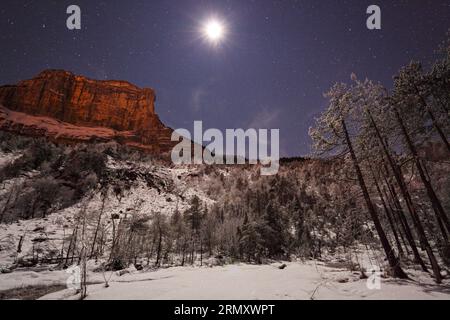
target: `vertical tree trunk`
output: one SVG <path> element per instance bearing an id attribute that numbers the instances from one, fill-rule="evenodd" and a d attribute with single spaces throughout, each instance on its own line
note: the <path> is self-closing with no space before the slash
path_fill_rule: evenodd
<path id="1" fill-rule="evenodd" d="M 94 253 L 95 245 L 97 238 L 103 213 L 105 201 L 105 197 L 104 196 L 102 203 L 101 209 L 99 214 L 94 235 L 92 242 L 91 248 L 90 250 L 89 259 L 92 259 Z"/>
<path id="2" fill-rule="evenodd" d="M 156 236 L 157 238 L 156 234 L 155 234 L 152 239 L 152 242 L 149 253 L 149 259 L 153 256 L 155 244 L 156 242 Z"/>
<path id="3" fill-rule="evenodd" d="M 184 241 L 182 249 L 182 259 L 181 266 L 184 266 L 185 262 L 185 258 L 187 243 L 186 239 L 184 239 Z"/>
<path id="4" fill-rule="evenodd" d="M 204 265 L 202 264 L 203 260 L 203 245 L 202 238 L 200 238 L 200 266 Z"/>
<path id="5" fill-rule="evenodd" d="M 63 226 L 63 235 L 60 254 L 61 259 L 60 257 L 60 264 L 61 262 L 61 265 L 64 260 L 64 252 L 65 236 L 65 229 Z"/>
<path id="6" fill-rule="evenodd" d="M 367 188 L 365 184 L 363 176 L 359 165 L 346 127 L 345 121 L 342 118 L 341 122 L 342 128 L 344 132 L 347 145 L 349 149 L 355 171 L 367 206 L 368 210 L 373 221 L 387 258 L 389 264 L 392 269 L 394 277 L 405 279 L 408 277 L 402 269 L 396 256 L 388 240 L 380 222 L 375 208 L 372 202 Z"/>
<path id="7" fill-rule="evenodd" d="M 33 202 L 31 209 L 31 219 L 34 219 L 35 214 L 36 206 L 37 199 L 35 198 L 34 197 L 32 204 Z"/>
<path id="8" fill-rule="evenodd" d="M 82 225 L 81 240 L 80 263 L 81 280 L 80 287 L 80 299 L 83 300 L 86 298 L 87 294 L 87 243 L 86 228 L 87 220 L 86 213 L 87 203 L 81 211 Z"/>
<path id="9" fill-rule="evenodd" d="M 71 250 L 75 250 L 71 248 L 75 246 L 75 241 L 76 241 L 79 224 L 78 220 L 77 223 L 74 229 L 73 230 L 72 235 L 70 239 L 69 245 L 66 256 L 65 264 L 67 267 L 68 263 L 69 257 Z M 72 263 L 73 261 L 73 254 L 72 256 Z"/>
<path id="10" fill-rule="evenodd" d="M 116 229 L 115 220 L 113 216 L 112 218 L 112 237 L 112 241 L 110 253 L 108 260 L 108 261 L 112 261 L 111 260 L 114 255 L 114 253 L 116 242 Z"/>
<path id="11" fill-rule="evenodd" d="M 158 267 L 160 263 L 161 252 L 162 244 L 162 229 L 160 225 L 158 225 L 159 238 L 158 239 L 157 255 L 156 259 L 155 266 Z"/>
<path id="12" fill-rule="evenodd" d="M 191 236 L 191 245 L 190 262 L 192 264 L 194 264 L 194 260 L 195 244 L 195 239 L 193 233 Z"/>

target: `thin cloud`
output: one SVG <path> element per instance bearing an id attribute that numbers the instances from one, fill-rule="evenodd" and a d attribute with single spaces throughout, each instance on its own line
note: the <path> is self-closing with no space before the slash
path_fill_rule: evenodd
<path id="1" fill-rule="evenodd" d="M 207 95 L 207 91 L 202 87 L 197 87 L 199 88 L 194 89 L 192 93 L 191 100 L 191 106 L 192 110 L 196 112 L 201 110 L 202 106 L 202 102 L 203 98 Z"/>

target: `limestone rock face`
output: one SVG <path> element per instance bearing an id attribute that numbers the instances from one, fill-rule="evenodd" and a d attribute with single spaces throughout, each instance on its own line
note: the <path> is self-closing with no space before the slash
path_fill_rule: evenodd
<path id="1" fill-rule="evenodd" d="M 170 139 L 173 130 L 163 124 L 155 112 L 155 93 L 153 89 L 147 88 L 142 89 L 125 81 L 98 81 L 75 75 L 69 72 L 61 70 L 45 70 L 33 79 L 21 81 L 16 85 L 9 85 L 0 87 L 0 105 L 13 112 L 3 112 L 0 118 L 0 128 L 4 130 L 15 131 L 21 128 L 19 133 L 29 134 L 34 130 L 26 125 L 30 122 L 42 132 L 46 130 L 39 127 L 43 116 L 61 121 L 65 126 L 72 125 L 87 128 L 96 128 L 94 138 L 110 140 L 120 137 L 119 142 L 157 153 L 169 152 L 174 144 Z M 19 125 L 11 118 L 7 119 L 6 115 L 13 115 L 24 114 L 35 117 L 33 121 L 23 120 Z M 98 136 L 99 128 L 106 128 L 113 132 L 105 137 Z M 72 137 L 65 132 L 63 140 L 79 140 L 77 136 Z M 84 130 L 84 142 L 89 135 L 90 130 Z M 54 135 L 55 127 L 50 130 L 45 135 Z"/>

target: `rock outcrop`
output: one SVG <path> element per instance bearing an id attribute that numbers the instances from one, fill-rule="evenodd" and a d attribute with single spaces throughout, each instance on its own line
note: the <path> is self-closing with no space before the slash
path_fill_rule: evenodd
<path id="1" fill-rule="evenodd" d="M 98 81 L 75 75 L 69 72 L 61 70 L 45 70 L 33 79 L 21 81 L 16 85 L 0 86 L 0 103 L 3 107 L 0 113 L 0 129 L 30 135 L 46 135 L 50 138 L 63 141 L 112 140 L 158 154 L 169 152 L 174 144 L 170 139 L 173 130 L 163 125 L 155 111 L 155 93 L 153 89 L 147 88 L 142 89 L 125 81 Z M 61 121 L 61 133 L 58 129 L 58 124 L 55 120 Z M 79 135 L 80 130 L 85 134 Z"/>

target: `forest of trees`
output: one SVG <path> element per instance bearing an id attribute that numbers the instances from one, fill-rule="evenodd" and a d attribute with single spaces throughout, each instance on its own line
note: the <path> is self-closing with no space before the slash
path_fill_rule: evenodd
<path id="1" fill-rule="evenodd" d="M 90 212 L 82 208 L 74 222 L 73 233 L 69 244 L 64 247 L 64 264 L 69 265 L 80 258 L 81 248 L 76 239 L 82 237 L 86 239 L 89 249 L 85 252 L 90 259 L 107 258 L 106 269 L 120 270 L 131 264 L 143 266 L 159 267 L 163 265 L 203 265 L 205 260 L 213 258 L 216 264 L 240 261 L 255 263 L 262 263 L 271 259 L 289 260 L 293 257 L 318 258 L 343 246 L 348 248 L 359 239 L 364 241 L 373 242 L 373 235 L 369 232 L 364 232 L 364 223 L 359 223 L 356 215 L 362 208 L 340 191 L 336 183 L 336 177 L 323 178 L 318 171 L 316 178 L 312 176 L 307 180 L 298 179 L 311 169 L 307 168 L 297 174 L 292 174 L 297 164 L 285 168 L 285 174 L 271 177 L 257 178 L 249 184 L 246 169 L 235 171 L 232 176 L 220 183 L 220 199 L 213 205 L 208 208 L 196 195 L 190 199 L 188 208 L 183 211 L 176 210 L 170 217 L 157 212 L 147 213 L 140 213 L 136 204 L 136 210 L 122 215 L 110 215 L 102 209 L 98 212 Z M 322 181 L 321 186 L 308 191 L 308 183 Z M 310 166 L 324 167 L 322 163 L 313 161 Z M 108 193 L 104 193 L 103 201 L 107 201 Z M 324 171 L 334 167 L 330 163 Z M 220 182 L 220 173 L 216 179 Z M 209 172 L 209 176 L 217 174 Z M 351 183 L 347 188 L 353 188 Z"/>
<path id="2" fill-rule="evenodd" d="M 333 165 L 325 164 L 326 160 L 321 160 L 301 174 L 296 174 L 295 165 L 287 164 L 279 175 L 272 177 L 259 177 L 254 180 L 243 170 L 226 179 L 218 175 L 219 187 L 209 186 L 218 195 L 216 204 L 208 208 L 197 196 L 191 199 L 190 208 L 183 212 L 175 211 L 171 217 L 155 214 L 150 218 L 138 217 L 117 226 L 110 258 L 125 264 L 143 255 L 156 266 L 165 263 L 192 264 L 196 262 L 202 264 L 205 257 L 260 263 L 267 259 L 288 259 L 292 257 L 319 258 L 324 252 L 331 253 L 338 248 L 348 248 L 360 242 L 379 243 L 393 276 L 403 278 L 407 277 L 403 267 L 414 263 L 431 274 L 438 283 L 442 280 L 441 270 L 450 262 L 448 165 L 450 124 L 448 117 L 450 94 L 450 47 L 446 46 L 439 59 L 426 71 L 419 62 L 411 62 L 395 76 L 391 92 L 380 84 L 367 80 L 361 81 L 353 74 L 351 85 L 337 84 L 325 95 L 329 100 L 329 107 L 317 120 L 315 127 L 309 130 L 318 156 L 331 157 Z M 430 146 L 440 146 L 442 157 L 422 152 Z M 148 218 L 151 222 L 149 226 L 144 223 Z"/>
<path id="3" fill-rule="evenodd" d="M 169 165 L 110 144 L 68 146 L 54 145 L 43 140 L 3 134 L 2 152 L 13 151 L 21 155 L 0 170 L 0 182 L 14 181 L 13 186 L 0 195 L 2 205 L 1 218 L 4 223 L 10 223 L 19 219 L 46 218 L 49 214 L 76 204 L 75 216 L 64 226 L 65 237 L 61 246 L 47 255 L 33 256 L 17 262 L 26 266 L 36 263 L 57 262 L 64 266 L 82 262 L 82 258 L 104 261 L 106 269 L 122 269 L 131 264 L 150 266 L 202 264 L 205 259 L 214 258 L 218 264 L 236 261 L 259 263 L 272 259 L 289 259 L 293 257 L 320 258 L 322 254 L 343 246 L 349 248 L 354 242 L 363 237 L 363 226 L 355 217 L 361 206 L 341 190 L 354 188 L 354 181 L 340 181 L 340 161 L 313 159 L 290 161 L 282 165 L 279 175 L 263 178 L 254 166 L 200 166 L 194 183 L 216 202 L 208 205 L 197 196 L 187 198 L 188 209 L 176 210 L 169 215 L 153 210 L 149 212 L 141 210 L 141 203 L 135 203 L 129 210 L 119 212 L 107 205 L 112 200 L 119 201 L 129 193 L 136 182 L 143 178 L 148 185 L 168 194 L 176 194 L 179 200 L 185 197 L 168 182 L 161 181 L 161 177 L 153 177 L 151 171 L 143 173 L 131 168 L 111 168 L 106 165 L 107 157 L 130 163 L 155 163 L 155 167 Z M 365 236 L 367 241 L 373 241 L 369 231 Z"/>
<path id="4" fill-rule="evenodd" d="M 449 115 L 450 93 L 450 45 L 442 49 L 442 56 L 426 71 L 419 62 L 413 62 L 401 69 L 395 77 L 392 90 L 366 79 L 361 81 L 352 73 L 352 84 L 336 84 L 326 95 L 330 102 L 328 109 L 317 120 L 316 126 L 310 130 L 315 150 L 323 154 L 332 154 L 345 160 L 343 164 L 351 167 L 355 174 L 368 211 L 394 276 L 402 278 L 408 277 L 402 269 L 400 257 L 407 258 L 412 255 L 414 261 L 425 271 L 431 270 L 436 282 L 441 283 L 441 268 L 437 254 L 446 263 L 450 257 L 449 237 L 448 198 L 449 194 L 448 184 L 443 184 L 438 176 L 432 174 L 432 169 L 440 165 L 432 161 L 420 152 L 426 144 L 438 144 L 442 146 L 444 156 L 441 160 L 441 165 L 447 165 L 447 170 L 443 174 L 448 176 L 448 163 L 450 148 L 448 140 L 450 129 Z M 414 185 L 405 177 L 408 171 L 413 173 L 415 180 L 419 181 L 421 185 Z M 384 227 L 380 220 L 384 214 L 390 224 Z M 376 206 L 375 199 L 383 204 L 381 209 Z M 419 250 L 426 252 L 426 259 L 421 255 Z"/>

